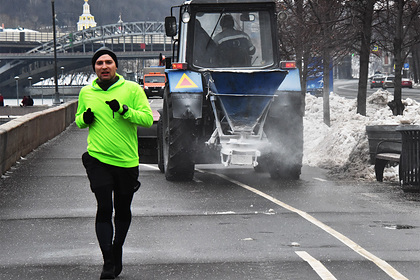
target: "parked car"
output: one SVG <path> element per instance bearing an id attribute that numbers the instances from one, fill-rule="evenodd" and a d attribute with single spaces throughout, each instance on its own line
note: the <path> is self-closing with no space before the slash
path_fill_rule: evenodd
<path id="1" fill-rule="evenodd" d="M 402 88 L 406 87 L 407 88 L 411 88 L 413 87 L 413 83 L 410 79 L 406 78 L 402 78 L 401 86 Z"/>
<path id="2" fill-rule="evenodd" d="M 371 80 L 370 84 L 370 88 L 383 87 L 383 84 L 385 77 L 381 76 L 374 76 L 376 77 L 372 77 Z"/>
<path id="3" fill-rule="evenodd" d="M 383 83 L 383 89 L 389 88 L 393 88 L 394 86 L 394 82 L 395 76 L 386 76 Z"/>

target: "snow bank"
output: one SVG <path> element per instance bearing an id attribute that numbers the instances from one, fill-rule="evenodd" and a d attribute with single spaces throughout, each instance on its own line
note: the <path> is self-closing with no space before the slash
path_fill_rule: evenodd
<path id="1" fill-rule="evenodd" d="M 330 94 L 330 112 L 331 126 L 329 127 L 323 123 L 323 100 L 307 93 L 304 121 L 304 146 L 303 165 L 316 166 L 330 170 L 330 174 L 343 179 L 348 178 L 366 180 L 375 180 L 374 166 L 369 163 L 369 150 L 366 129 L 366 125 L 420 124 L 419 108 L 420 104 L 411 99 L 402 100 L 405 106 L 404 112 L 402 116 L 394 116 L 386 103 L 393 100 L 393 94 L 385 90 L 380 89 L 367 98 L 367 113 L 365 117 L 357 113 L 357 103 L 356 99 L 347 99 L 334 94 Z M 386 168 L 384 174 L 384 180 L 398 181 L 398 167 Z"/>

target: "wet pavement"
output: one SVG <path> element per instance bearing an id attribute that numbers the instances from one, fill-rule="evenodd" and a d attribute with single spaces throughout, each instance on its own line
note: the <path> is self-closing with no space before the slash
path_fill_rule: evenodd
<path id="1" fill-rule="evenodd" d="M 210 173 L 216 171 L 209 168 L 197 173 L 193 182 L 183 183 L 167 182 L 155 165 L 142 165 L 140 171 L 141 188 L 133 200 L 133 220 L 124 249 L 124 269 L 118 279 L 293 279 L 305 280 L 320 279 L 311 267 L 297 255 L 296 251 L 306 251 L 317 257 L 340 279 L 389 279 L 384 272 L 337 240 L 293 213 Z M 21 160 L 0 179 L 0 243 L 2 251 L 0 255 L 0 280 L 17 279 L 98 279 L 102 266 L 102 259 L 94 230 L 96 203 L 81 161 L 81 156 L 86 150 L 87 130 L 80 130 L 73 123 L 68 129 Z M 389 184 L 330 181 L 317 169 L 305 168 L 301 180 L 294 182 L 274 182 L 267 175 L 254 173 L 246 169 L 218 170 L 239 181 L 243 181 L 311 214 L 389 262 L 410 279 L 417 273 L 419 262 L 419 245 L 411 240 L 419 240 L 418 195 L 410 198 Z"/>

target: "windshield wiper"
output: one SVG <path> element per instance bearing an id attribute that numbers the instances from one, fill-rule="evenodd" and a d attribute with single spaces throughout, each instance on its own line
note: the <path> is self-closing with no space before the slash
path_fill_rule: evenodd
<path id="1" fill-rule="evenodd" d="M 217 26 L 219 23 L 224 13 L 225 9 L 223 9 L 219 16 L 219 17 L 210 36 L 210 37 L 206 45 L 206 49 L 207 49 L 209 44 L 213 37 L 214 33 L 217 28 Z"/>

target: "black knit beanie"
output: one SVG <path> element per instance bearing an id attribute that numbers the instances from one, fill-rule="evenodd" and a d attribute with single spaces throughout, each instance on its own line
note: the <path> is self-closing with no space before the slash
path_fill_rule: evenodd
<path id="1" fill-rule="evenodd" d="M 117 57 L 113 51 L 106 47 L 101 47 L 95 52 L 92 58 L 92 66 L 94 71 L 95 69 L 95 64 L 98 58 L 103 55 L 106 54 L 110 55 L 112 59 L 113 59 L 115 63 L 117 68 L 118 68 L 118 62 Z"/>

